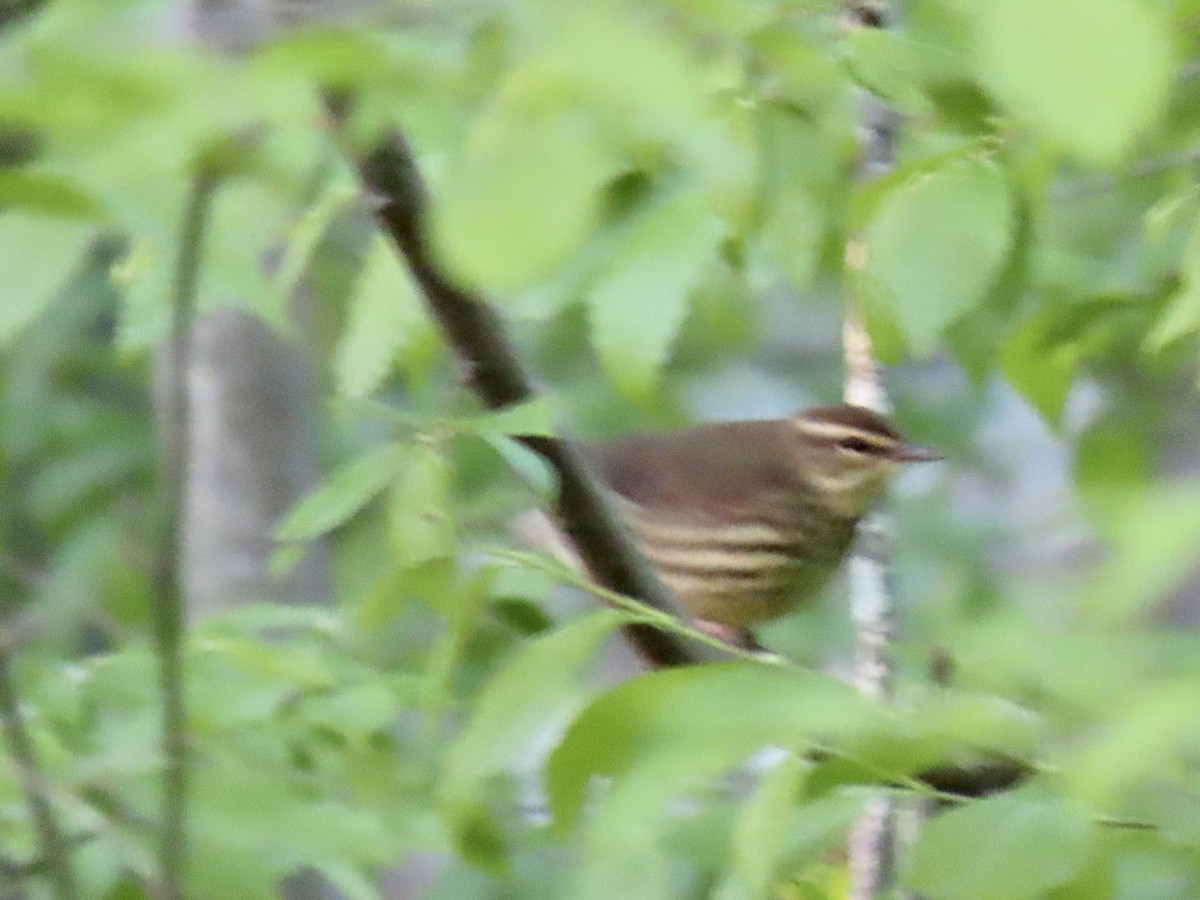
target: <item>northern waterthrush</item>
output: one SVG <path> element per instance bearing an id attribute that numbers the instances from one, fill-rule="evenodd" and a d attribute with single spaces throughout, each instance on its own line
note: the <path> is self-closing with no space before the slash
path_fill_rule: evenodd
<path id="1" fill-rule="evenodd" d="M 615 496 L 618 507 L 648 560 L 694 618 L 722 629 L 737 629 L 782 615 L 818 594 L 838 569 L 852 542 L 856 523 L 885 486 L 889 475 L 903 463 L 941 459 L 940 452 L 907 442 L 887 419 L 861 406 L 837 405 L 806 410 L 786 419 L 706 424 L 675 432 L 631 436 L 611 442 L 583 446 L 586 460 Z"/>

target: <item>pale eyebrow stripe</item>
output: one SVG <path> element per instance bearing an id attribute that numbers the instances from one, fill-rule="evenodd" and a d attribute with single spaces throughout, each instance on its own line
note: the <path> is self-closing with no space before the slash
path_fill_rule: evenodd
<path id="1" fill-rule="evenodd" d="M 818 439 L 839 440 L 849 438 L 856 438 L 879 448 L 887 448 L 893 446 L 896 442 L 893 438 L 870 431 L 846 425 L 800 420 L 796 420 L 795 425 L 797 430 L 811 437 Z"/>

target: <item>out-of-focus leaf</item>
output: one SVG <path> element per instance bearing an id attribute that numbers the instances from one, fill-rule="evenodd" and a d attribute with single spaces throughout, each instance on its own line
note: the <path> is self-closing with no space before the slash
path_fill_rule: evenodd
<path id="1" fill-rule="evenodd" d="M 1200 545 L 1200 484 L 1193 481 L 1163 486 L 1129 499 L 1122 511 L 1113 513 L 1107 560 L 1089 581 L 1075 602 L 1098 622 L 1109 625 L 1121 622 L 1146 610 L 1162 599 L 1164 594 L 1194 569 L 1196 562 L 1195 548 Z"/>
<path id="2" fill-rule="evenodd" d="M 775 875 L 776 865 L 785 843 L 788 828 L 808 766 L 801 758 L 789 753 L 780 763 L 763 776 L 756 790 L 743 805 L 738 815 L 733 837 L 733 851 L 734 865 L 747 886 L 752 897 L 766 897 Z"/>
<path id="3" fill-rule="evenodd" d="M 347 185 L 339 185 L 325 193 L 316 204 L 304 212 L 292 227 L 274 280 L 281 293 L 288 296 L 296 287 L 312 260 L 312 256 L 335 218 L 358 198 L 358 192 Z"/>
<path id="4" fill-rule="evenodd" d="M 537 62 L 515 72 L 503 86 L 497 104 L 479 121 L 464 156 L 447 175 L 435 208 L 434 235 L 448 262 L 467 279 L 503 295 L 545 276 L 584 240 L 598 214 L 599 188 L 610 170 L 599 141 L 579 109 L 562 110 L 560 74 Z"/>
<path id="5" fill-rule="evenodd" d="M 812 671 L 733 663 L 656 672 L 638 677 L 600 696 L 583 711 L 550 758 L 547 785 L 557 826 L 570 829 L 578 816 L 589 784 L 595 776 L 610 776 L 619 785 L 624 778 L 665 760 L 669 764 L 652 791 L 645 783 L 640 799 L 644 813 L 661 815 L 661 804 L 693 779 L 736 763 L 758 749 L 772 745 L 796 747 L 815 740 L 834 742 L 873 733 L 883 725 L 882 713 L 876 705 L 839 680 Z"/>
<path id="6" fill-rule="evenodd" d="M 547 461 L 528 447 L 508 436 L 484 433 L 482 437 L 485 443 L 492 448 L 537 496 L 547 499 L 551 498 L 557 483 L 556 475 Z"/>
<path id="7" fill-rule="evenodd" d="M 614 611 L 603 609 L 530 643 L 493 676 L 475 703 L 471 718 L 448 752 L 443 767 L 441 795 L 465 853 L 478 862 L 492 868 L 501 862 L 494 852 L 480 852 L 487 847 L 494 851 L 502 841 L 482 842 L 470 838 L 492 830 L 479 803 L 482 785 L 490 776 L 529 766 L 556 737 L 584 702 L 586 694 L 579 678 L 600 641 L 622 621 L 622 615 Z"/>
<path id="8" fill-rule="evenodd" d="M 1200 728 L 1200 712 L 1195 703 L 1196 679 L 1181 679 L 1145 685 L 1124 703 L 1108 708 L 1109 715 L 1087 746 L 1072 761 L 1068 776 L 1072 791 L 1099 806 L 1110 806 L 1121 798 L 1143 789 L 1145 785 L 1184 769 L 1195 745 L 1195 736 Z M 1175 825 L 1176 837 L 1183 836 Z"/>
<path id="9" fill-rule="evenodd" d="M 64 218 L 93 219 L 101 218 L 103 214 L 102 206 L 79 182 L 66 176 L 52 172 L 21 168 L 0 169 L 0 209 L 19 209 L 32 213 Z"/>
<path id="10" fill-rule="evenodd" d="M 652 390 L 687 310 L 688 295 L 703 272 L 721 237 L 721 225 L 709 211 L 703 195 L 691 190 L 670 195 L 639 214 L 588 296 L 591 339 L 608 376 L 622 393 L 634 400 L 645 401 Z"/>
<path id="11" fill-rule="evenodd" d="M 1076 483 L 1081 493 L 1099 513 L 1108 512 L 1135 492 L 1144 489 L 1151 483 L 1153 476 L 1152 463 L 1153 453 L 1148 436 L 1132 422 L 1125 419 L 1103 419 L 1093 424 L 1078 438 L 1074 470 Z"/>
<path id="12" fill-rule="evenodd" d="M 372 734 L 385 731 L 395 721 L 400 709 L 400 700 L 387 685 L 377 682 L 369 682 L 352 686 L 331 694 L 322 694 L 305 700 L 299 714 L 304 721 L 326 728 L 352 741 L 362 741 Z"/>
<path id="13" fill-rule="evenodd" d="M 383 900 L 377 877 L 373 875 L 368 875 L 352 867 L 341 864 L 325 863 L 317 869 L 349 900 Z"/>
<path id="14" fill-rule="evenodd" d="M 1163 17 L 1149 4 L 1128 0 L 1057 0 L 1051 4 L 1037 0 L 1008 0 L 1000 3 L 978 3 L 974 9 L 978 51 L 989 82 L 1015 113 L 1033 119 L 1045 132 L 1084 160 L 1103 166 L 1117 162 L 1136 137 L 1153 123 L 1163 108 L 1171 78 L 1172 60 L 1171 39 Z"/>
<path id="15" fill-rule="evenodd" d="M 1181 286 L 1159 320 L 1147 334 L 1145 340 L 1147 347 L 1152 350 L 1159 350 L 1173 342 L 1200 330 L 1200 217 L 1198 217 L 1192 227 L 1182 260 Z"/>
<path id="16" fill-rule="evenodd" d="M 404 448 L 394 445 L 388 445 L 376 449 L 344 465 L 330 476 L 323 485 L 299 502 L 275 528 L 274 538 L 281 541 L 295 541 L 306 540 L 322 535 L 344 523 L 360 510 L 397 475 L 404 460 Z"/>
<path id="17" fill-rule="evenodd" d="M 705 66 L 694 56 L 683 32 L 655 28 L 651 22 L 637 19 L 619 5 L 590 4 L 586 6 L 557 6 L 555 33 L 549 45 L 549 58 L 562 74 L 564 85 L 578 92 L 604 124 L 601 136 L 625 150 L 644 151 L 647 143 L 666 145 L 686 158 L 708 188 L 714 201 L 746 187 L 753 177 L 753 159 L 729 122 L 711 113 L 714 76 L 723 74 L 720 67 Z M 612 51 L 621 48 L 622 65 L 613 65 Z"/>
<path id="18" fill-rule="evenodd" d="M 769 199 L 766 217 L 758 229 L 752 248 L 751 265 L 768 271 L 775 270 L 783 273 L 792 287 L 801 290 L 809 285 L 816 269 L 824 234 L 827 211 L 804 189 L 787 185 Z M 757 283 L 770 286 L 762 274 L 755 272 Z"/>
<path id="19" fill-rule="evenodd" d="M 450 556 L 454 551 L 453 529 L 448 513 L 451 472 L 448 462 L 439 448 L 425 443 L 417 443 L 404 447 L 402 455 L 397 463 L 389 501 L 389 535 L 395 561 L 399 566 L 413 566 L 432 560 Z"/>
<path id="20" fill-rule="evenodd" d="M 892 101 L 905 111 L 918 112 L 929 106 L 918 84 L 918 61 L 922 54 L 929 55 L 929 49 L 889 29 L 865 28 L 855 30 L 846 36 L 846 48 L 850 69 L 858 81 L 875 93 Z"/>
<path id="21" fill-rule="evenodd" d="M 78 264 L 94 235 L 94 226 L 85 222 L 14 211 L 0 213 L 0 283 L 3 287 L 3 295 L 0 301 L 0 344 L 9 342 L 47 307 Z"/>
<path id="22" fill-rule="evenodd" d="M 885 194 L 866 230 L 866 279 L 894 315 L 915 351 L 928 353 L 943 328 L 982 299 L 998 273 L 1012 242 L 1014 223 L 1011 199 L 1002 173 L 994 163 L 979 159 L 958 159 L 931 172 L 914 176 Z"/>
<path id="23" fill-rule="evenodd" d="M 327 861 L 379 865 L 389 861 L 391 843 L 383 824 L 375 814 L 356 810 L 336 802 L 307 799 L 286 773 L 248 766 L 244 761 L 226 758 L 197 767 L 194 773 L 194 801 L 190 819 L 198 843 L 226 849 L 231 854 L 255 856 L 273 869 L 277 877 L 297 867 Z"/>
<path id="24" fill-rule="evenodd" d="M 1051 423 L 1058 423 L 1067 393 L 1073 380 L 1080 353 L 1074 342 L 1057 339 L 1054 333 L 1062 315 L 1061 309 L 1049 307 L 1032 316 L 1016 329 L 1002 348 L 1000 356 L 1002 369 L 1010 384 L 1018 391 Z"/>
<path id="25" fill-rule="evenodd" d="M 407 269 L 402 266 L 395 249 L 381 234 L 375 236 L 355 293 L 349 322 L 337 349 L 335 372 L 340 392 L 351 397 L 364 397 L 375 391 L 398 362 L 411 376 L 420 377 L 427 373 L 434 360 L 438 344 L 437 331 L 426 312 L 418 290 Z"/>
<path id="26" fill-rule="evenodd" d="M 963 900 L 1018 900 L 1041 897 L 1050 889 L 1072 879 L 1084 861 L 1092 835 L 1090 817 L 1062 801 L 1023 792 L 972 801 L 935 817 L 925 824 L 913 850 L 912 867 L 905 881 L 911 888 L 934 897 L 951 897 Z"/>
<path id="27" fill-rule="evenodd" d="M 553 436 L 554 403 L 551 397 L 543 395 L 531 400 L 507 407 L 503 409 L 456 421 L 456 427 L 470 433 L 486 436 L 512 435 L 517 436 Z"/>

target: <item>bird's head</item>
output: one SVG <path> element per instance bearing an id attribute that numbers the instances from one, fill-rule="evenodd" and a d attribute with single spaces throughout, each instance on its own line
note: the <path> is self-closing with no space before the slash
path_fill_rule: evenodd
<path id="1" fill-rule="evenodd" d="M 798 465 L 809 485 L 824 506 L 840 514 L 855 517 L 862 515 L 885 486 L 889 475 L 905 463 L 943 459 L 942 453 L 932 448 L 908 442 L 888 419 L 864 407 L 843 404 L 819 407 L 798 412 L 790 419 Z"/>

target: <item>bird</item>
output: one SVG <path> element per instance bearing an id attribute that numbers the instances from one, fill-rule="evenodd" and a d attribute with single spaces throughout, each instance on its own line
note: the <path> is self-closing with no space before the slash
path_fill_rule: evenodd
<path id="1" fill-rule="evenodd" d="M 612 441 L 581 444 L 583 459 L 605 488 L 647 560 L 696 624 L 727 641 L 745 644 L 750 626 L 777 618 L 820 595 L 850 550 L 857 523 L 885 488 L 889 478 L 902 464 L 943 459 L 938 450 L 907 441 L 890 419 L 862 406 L 839 404 L 806 409 L 786 418 L 701 424 L 681 430 L 625 436 Z"/>

